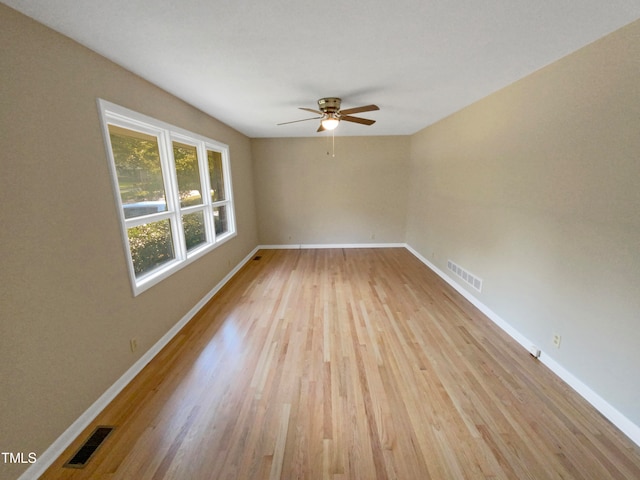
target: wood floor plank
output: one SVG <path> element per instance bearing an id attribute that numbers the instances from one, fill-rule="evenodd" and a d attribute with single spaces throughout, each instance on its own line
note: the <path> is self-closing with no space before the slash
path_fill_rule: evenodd
<path id="1" fill-rule="evenodd" d="M 118 396 L 46 472 L 43 479 L 343 479 L 640 479 L 640 450 L 585 401 L 405 249 L 263 250 L 259 260 L 249 262 Z M 98 423 L 117 427 L 84 469 L 65 469 L 62 465 Z"/>

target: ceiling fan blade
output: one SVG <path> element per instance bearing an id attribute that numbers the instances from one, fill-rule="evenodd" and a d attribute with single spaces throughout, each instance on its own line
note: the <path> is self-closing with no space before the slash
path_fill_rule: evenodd
<path id="1" fill-rule="evenodd" d="M 375 120 L 365 119 L 366 118 L 355 117 L 347 115 L 341 115 L 340 120 L 356 123 L 367 125 L 371 125 L 375 123 Z"/>
<path id="2" fill-rule="evenodd" d="M 326 130 L 322 124 L 323 123 L 320 123 L 319 128 L 318 127 L 317 132 L 322 132 Z"/>
<path id="3" fill-rule="evenodd" d="M 299 107 L 299 109 L 314 113 L 321 115 L 324 115 L 324 113 L 320 111 L 309 108 Z"/>
<path id="4" fill-rule="evenodd" d="M 357 107 L 339 111 L 343 115 L 349 115 L 355 113 L 359 113 L 363 112 L 379 110 L 379 106 L 372 104 L 365 106 Z"/>
<path id="5" fill-rule="evenodd" d="M 283 125 L 294 123 L 296 123 L 311 120 L 320 119 L 323 117 L 312 117 L 314 118 L 310 118 L 293 121 L 280 123 L 277 124 L 278 126 Z"/>

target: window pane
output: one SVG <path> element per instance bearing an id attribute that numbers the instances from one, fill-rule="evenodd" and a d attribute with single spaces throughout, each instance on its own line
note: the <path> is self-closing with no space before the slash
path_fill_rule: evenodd
<path id="1" fill-rule="evenodd" d="M 213 208 L 214 217 L 215 231 L 216 235 L 219 235 L 228 232 L 227 207 L 223 205 L 224 206 L 218 206 Z"/>
<path id="2" fill-rule="evenodd" d="M 175 258 L 171 230 L 170 219 L 160 221 L 146 224 L 135 227 L 129 228 L 128 233 L 129 242 L 134 268 L 135 276 L 138 277 Z"/>
<path id="3" fill-rule="evenodd" d="M 184 215 L 182 217 L 185 239 L 187 250 L 190 250 L 206 242 L 206 233 L 204 219 L 204 212 L 201 211 Z"/>
<path id="4" fill-rule="evenodd" d="M 168 210 L 167 209 L 157 137 L 115 126 L 109 125 L 110 138 L 116 167 L 120 194 L 124 210 L 125 218 L 135 217 Z"/>
<path id="5" fill-rule="evenodd" d="M 212 202 L 215 202 L 225 200 L 224 180 L 222 162 L 222 154 L 219 152 L 208 150 L 207 152 L 211 189 L 211 196 Z"/>
<path id="6" fill-rule="evenodd" d="M 201 183 L 200 172 L 198 167 L 197 148 L 194 146 L 173 142 L 173 148 L 178 184 L 181 207 L 202 204 Z"/>

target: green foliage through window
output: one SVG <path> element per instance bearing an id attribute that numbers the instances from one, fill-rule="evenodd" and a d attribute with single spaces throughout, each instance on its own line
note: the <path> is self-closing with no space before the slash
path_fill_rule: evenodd
<path id="1" fill-rule="evenodd" d="M 129 244 L 136 277 L 137 277 L 174 259 L 175 258 L 171 231 L 170 220 L 162 220 L 162 221 L 145 224 L 128 229 Z"/>

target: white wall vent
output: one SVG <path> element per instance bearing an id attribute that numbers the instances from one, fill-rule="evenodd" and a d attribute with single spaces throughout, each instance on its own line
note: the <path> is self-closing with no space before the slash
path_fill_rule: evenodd
<path id="1" fill-rule="evenodd" d="M 452 261 L 448 259 L 447 264 L 447 268 L 479 292 L 481 292 L 482 286 L 482 279 L 462 268 Z"/>

